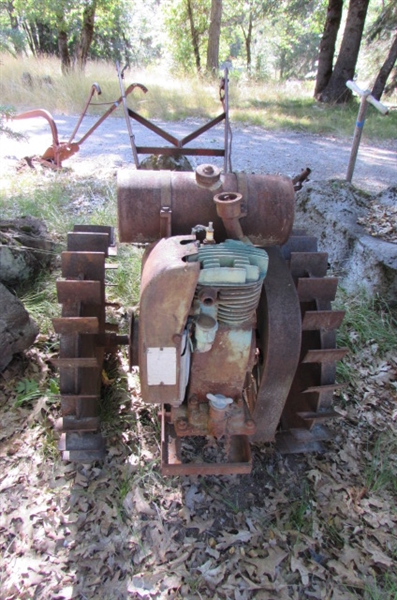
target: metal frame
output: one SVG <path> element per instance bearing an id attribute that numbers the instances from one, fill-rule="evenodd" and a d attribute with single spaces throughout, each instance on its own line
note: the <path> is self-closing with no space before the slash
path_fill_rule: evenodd
<path id="1" fill-rule="evenodd" d="M 199 156 L 213 156 L 224 157 L 224 172 L 231 172 L 230 141 L 229 142 L 230 133 L 228 87 L 228 69 L 225 69 L 224 75 L 221 79 L 219 94 L 223 109 L 222 113 L 182 139 L 177 138 L 138 113 L 127 107 L 124 100 L 124 110 L 131 143 L 134 160 L 137 169 L 140 169 L 139 155 L 155 155 L 178 156 L 182 155 Z M 186 148 L 186 145 L 223 121 L 225 122 L 224 135 L 224 148 Z M 169 142 L 172 146 L 159 147 L 155 146 L 136 146 L 130 123 L 128 117 L 136 121 L 163 139 Z M 122 97 L 124 93 L 121 74 L 118 67 L 119 80 Z"/>

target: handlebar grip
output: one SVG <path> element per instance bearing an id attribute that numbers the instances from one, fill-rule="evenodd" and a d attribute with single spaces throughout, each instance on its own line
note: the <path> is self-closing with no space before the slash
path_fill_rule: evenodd
<path id="1" fill-rule="evenodd" d="M 349 80 L 346 82 L 346 86 L 351 90 L 356 92 L 359 96 L 363 96 L 365 94 L 364 90 L 363 90 L 356 85 L 353 81 Z"/>
<path id="2" fill-rule="evenodd" d="M 366 100 L 376 108 L 380 112 L 384 115 L 388 114 L 389 109 L 371 95 L 369 90 L 365 91 L 359 88 L 353 81 L 349 80 L 346 82 L 346 86 L 353 91 L 354 91 L 361 97 L 366 96 Z"/>
<path id="3" fill-rule="evenodd" d="M 371 95 L 370 94 L 367 98 L 367 101 L 373 105 L 381 114 L 386 115 L 388 114 L 389 110 L 389 109 Z"/>

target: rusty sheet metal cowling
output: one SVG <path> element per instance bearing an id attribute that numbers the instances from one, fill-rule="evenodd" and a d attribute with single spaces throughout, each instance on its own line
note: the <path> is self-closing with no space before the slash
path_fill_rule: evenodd
<path id="1" fill-rule="evenodd" d="M 184 260 L 188 255 L 197 253 L 197 248 L 194 242 L 196 236 L 180 236 L 165 240 L 161 240 L 152 248 L 148 248 L 145 256 L 141 284 L 139 328 L 139 360 L 142 398 L 145 402 L 164 403 L 173 403 L 181 395 L 181 356 L 184 352 L 182 336 L 193 299 L 200 268 L 198 262 L 188 262 Z M 161 300 L 161 309 L 158 308 Z"/>
<path id="2" fill-rule="evenodd" d="M 140 171 L 118 170 L 118 220 L 120 241 L 140 243 L 154 241 L 160 238 L 161 224 L 161 216 L 166 209 L 171 215 L 171 235 L 182 235 L 198 224 L 207 225 L 211 220 L 214 224 L 216 242 L 223 242 L 227 237 L 224 225 L 216 210 L 214 195 L 224 192 L 236 192 L 242 194 L 241 223 L 244 232 L 252 243 L 261 246 L 283 245 L 291 234 L 294 218 L 294 207 L 295 199 L 293 185 L 290 179 L 282 176 L 227 173 L 221 176 L 218 168 L 210 165 L 200 165 L 195 173 L 162 171 Z"/>

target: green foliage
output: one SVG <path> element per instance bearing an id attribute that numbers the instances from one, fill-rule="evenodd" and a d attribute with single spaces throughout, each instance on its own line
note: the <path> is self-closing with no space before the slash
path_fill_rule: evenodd
<path id="1" fill-rule="evenodd" d="M 337 298 L 334 304 L 334 308 L 346 311 L 341 327 L 338 331 L 338 347 L 348 347 L 349 352 L 346 358 L 337 365 L 338 381 L 354 385 L 360 375 L 355 367 L 356 356 L 360 356 L 360 360 L 365 364 L 369 364 L 375 354 L 381 357 L 397 348 L 397 315 L 395 311 L 378 297 L 369 298 L 364 292 L 355 296 L 349 295 L 339 288 Z"/>
<path id="2" fill-rule="evenodd" d="M 88 4 L 87 0 L 14 0 L 14 3 L 1 3 L 0 9 L 0 49 L 16 54 L 29 50 L 34 56 L 49 55 L 58 55 L 58 36 L 60 32 L 66 33 L 68 51 L 73 57 L 81 41 L 84 11 L 89 3 L 95 9 L 94 36 L 89 56 L 93 59 L 104 59 L 126 61 L 141 65 L 158 58 L 160 53 L 159 36 L 160 27 L 155 27 L 156 15 L 159 11 L 159 3 L 154 0 L 142 3 L 137 0 L 91 0 Z"/>
<path id="3" fill-rule="evenodd" d="M 7 120 L 12 119 L 16 112 L 14 108 L 8 106 L 4 106 L 0 105 L 0 135 L 4 135 L 9 138 L 23 141 L 27 138 L 22 134 L 14 131 L 6 124 Z"/>
<path id="4" fill-rule="evenodd" d="M 36 279 L 33 285 L 26 292 L 18 294 L 21 300 L 29 314 L 37 323 L 42 334 L 48 334 L 53 331 L 52 322 L 52 318 L 60 315 L 60 305 L 58 304 L 55 283 L 53 276 L 47 273 Z"/>
<path id="5" fill-rule="evenodd" d="M 16 400 L 14 404 L 15 407 L 20 407 L 32 403 L 35 399 L 39 398 L 42 394 L 39 388 L 37 381 L 30 379 L 25 379 L 19 380 L 16 386 L 16 391 L 17 395 Z"/>
<path id="6" fill-rule="evenodd" d="M 211 0 L 149 0 L 145 2 L 133 0 L 15 0 L 7 3 L 0 3 L 0 50 L 20 56 L 27 51 L 36 56 L 59 56 L 58 39 L 60 31 L 66 35 L 68 53 L 73 59 L 81 42 L 84 9 L 88 4 L 95 5 L 94 35 L 88 58 L 95 60 L 104 59 L 142 66 L 163 62 L 182 73 L 197 73 L 197 60 L 193 48 L 192 22 L 202 68 L 207 47 Z M 230 59 L 238 73 L 263 81 L 274 79 L 314 78 L 320 41 L 322 36 L 328 2 L 324 0 L 281 0 L 223 0 L 223 12 L 220 45 L 220 63 Z M 396 8 L 394 0 L 371 0 L 368 12 L 366 33 L 367 44 L 362 44 L 357 69 L 361 80 L 374 78 L 384 60 L 395 30 Z"/>
<path id="7" fill-rule="evenodd" d="M 193 51 L 191 26 L 189 21 L 188 4 L 188 0 L 171 0 L 165 4 L 165 17 L 164 22 L 168 35 L 167 50 L 172 59 L 172 64 L 184 73 L 195 72 L 196 68 L 195 56 Z M 197 42 L 199 49 L 201 64 L 203 67 L 203 60 L 207 47 L 207 38 L 209 26 L 210 0 L 189 0 L 192 9 L 194 24 L 197 36 Z"/>
<path id="8" fill-rule="evenodd" d="M 339 291 L 335 307 L 343 308 L 346 312 L 339 334 L 338 346 L 345 346 L 349 348 L 349 352 L 354 353 L 362 349 L 371 345 L 376 345 L 378 353 L 382 356 L 387 352 L 392 351 L 397 347 L 397 317 L 392 308 L 379 298 L 375 297 L 369 297 L 364 293 L 354 296 L 349 296 L 342 291 Z"/>
<path id="9" fill-rule="evenodd" d="M 308 482 L 305 479 L 302 484 L 299 496 L 292 504 L 289 519 L 292 529 L 309 534 L 311 534 L 312 524 L 312 493 Z"/>
<path id="10" fill-rule="evenodd" d="M 19 407 L 31 405 L 36 400 L 44 396 L 48 396 L 48 401 L 51 401 L 51 397 L 56 396 L 58 400 L 59 392 L 59 383 L 54 377 L 47 380 L 41 385 L 34 379 L 25 378 L 18 381 L 15 388 L 16 396 L 14 407 Z"/>
<path id="11" fill-rule="evenodd" d="M 397 440 L 392 431 L 379 434 L 374 443 L 369 445 L 367 452 L 367 458 L 368 460 L 365 471 L 365 484 L 368 489 L 373 492 L 378 492 L 382 490 L 388 490 L 397 498 Z"/>

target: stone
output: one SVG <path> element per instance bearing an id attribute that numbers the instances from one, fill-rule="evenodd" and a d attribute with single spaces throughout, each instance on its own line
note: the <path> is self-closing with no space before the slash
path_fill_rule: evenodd
<path id="1" fill-rule="evenodd" d="M 33 343 L 39 331 L 37 325 L 30 317 L 20 300 L 9 291 L 4 285 L 0 283 L 0 304 L 1 308 L 0 317 L 0 373 L 4 370 L 11 361 L 14 355 L 23 351 L 30 347 Z"/>
<path id="2" fill-rule="evenodd" d="M 28 216 L 10 220 L 0 220 L 0 281 L 8 286 L 16 286 L 33 278 L 40 270 L 49 267 L 54 257 L 54 243 L 49 237 L 46 225 L 39 219 Z"/>
<path id="3" fill-rule="evenodd" d="M 190 162 L 186 157 L 182 155 L 178 156 L 156 155 L 151 155 L 143 160 L 140 164 L 140 169 L 151 170 L 159 170 L 182 171 L 192 171 L 194 170 Z"/>
<path id="4" fill-rule="evenodd" d="M 341 180 L 311 182 L 296 194 L 296 213 L 294 227 L 317 237 L 319 250 L 327 252 L 331 269 L 340 278 L 342 287 L 352 294 L 363 290 L 370 295 L 378 294 L 387 301 L 395 302 L 397 295 L 397 244 L 368 234 L 365 227 L 357 221 L 364 222 L 373 202 L 388 204 L 397 202 L 397 190 L 394 186 L 374 197 L 356 188 L 351 184 Z"/>

